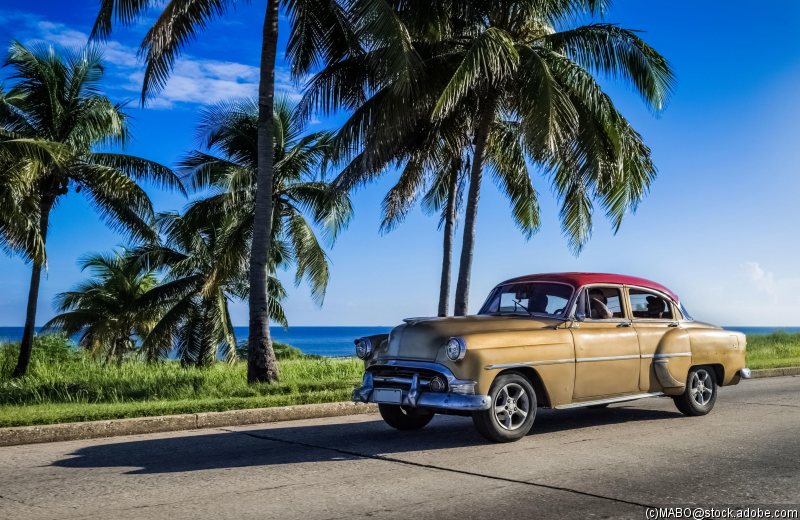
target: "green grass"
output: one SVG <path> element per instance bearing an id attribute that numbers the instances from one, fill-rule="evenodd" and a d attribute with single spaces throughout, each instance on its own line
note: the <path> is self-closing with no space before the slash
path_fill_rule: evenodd
<path id="1" fill-rule="evenodd" d="M 22 379 L 13 380 L 8 377 L 16 362 L 18 344 L 0 344 L 0 427 L 200 412 L 340 401 L 349 399 L 352 388 L 359 383 L 363 371 L 361 361 L 352 358 L 336 359 L 307 356 L 286 345 L 276 345 L 281 374 L 280 382 L 273 384 L 247 385 L 246 380 L 246 366 L 242 361 L 234 364 L 217 363 L 207 369 L 185 368 L 172 361 L 149 364 L 133 359 L 118 365 L 104 365 L 73 347 L 61 336 L 46 336 L 37 339 L 29 375 Z M 748 337 L 747 366 L 753 369 L 800 366 L 800 334 L 779 333 Z"/>
<path id="2" fill-rule="evenodd" d="M 796 333 L 777 332 L 769 335 L 752 335 L 747 337 L 747 366 L 752 369 L 800 366 L 800 334 Z"/>
<path id="3" fill-rule="evenodd" d="M 0 345 L 0 426 L 35 424 L 237 409 L 339 401 L 348 399 L 353 387 L 357 385 L 363 372 L 362 363 L 354 358 L 335 359 L 298 355 L 291 347 L 279 346 L 281 379 L 278 383 L 251 385 L 246 384 L 246 365 L 242 361 L 233 364 L 217 363 L 205 369 L 181 367 L 179 363 L 171 361 L 148 364 L 135 359 L 127 360 L 120 365 L 104 365 L 82 352 L 70 347 L 66 339 L 55 336 L 38 338 L 29 372 L 25 378 L 14 380 L 9 378 L 18 350 L 18 344 Z"/>

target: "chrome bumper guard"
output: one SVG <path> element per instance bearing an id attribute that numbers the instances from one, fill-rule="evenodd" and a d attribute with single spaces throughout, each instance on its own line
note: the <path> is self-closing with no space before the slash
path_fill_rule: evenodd
<path id="1" fill-rule="evenodd" d="M 419 374 L 415 373 L 407 382 L 409 386 L 408 390 L 402 389 L 402 398 L 401 405 L 408 407 L 421 407 L 463 411 L 476 411 L 490 409 L 490 400 L 488 396 L 482 395 L 427 391 L 421 390 L 423 383 Z M 369 367 L 364 375 L 361 387 L 354 389 L 352 397 L 353 401 L 366 403 L 373 402 L 373 391 L 376 387 L 376 378 L 378 389 L 383 381 L 400 382 L 401 378 L 374 377 L 373 371 L 388 367 L 398 367 L 411 370 L 418 369 L 436 372 L 446 379 L 449 389 L 454 386 L 474 384 L 474 382 L 459 380 L 444 366 L 436 363 L 404 361 L 400 362 L 392 360 L 386 363 Z"/>
<path id="2" fill-rule="evenodd" d="M 748 368 L 742 368 L 739 372 L 740 377 L 743 379 L 750 379 L 752 376 L 751 370 Z"/>

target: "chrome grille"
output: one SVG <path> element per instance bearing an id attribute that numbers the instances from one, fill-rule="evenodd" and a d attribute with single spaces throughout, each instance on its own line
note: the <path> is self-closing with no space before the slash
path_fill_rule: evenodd
<path id="1" fill-rule="evenodd" d="M 416 374 L 418 378 L 418 383 L 420 387 L 429 388 L 431 379 L 437 375 L 444 383 L 444 387 L 441 391 L 447 391 L 447 379 L 438 374 L 434 371 L 407 368 L 403 367 L 378 367 L 371 370 L 375 387 L 392 388 L 399 388 L 405 390 L 410 389 L 412 382 L 412 377 Z"/>

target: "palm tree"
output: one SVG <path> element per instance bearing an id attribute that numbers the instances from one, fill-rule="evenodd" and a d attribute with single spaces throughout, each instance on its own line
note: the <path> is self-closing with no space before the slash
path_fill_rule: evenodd
<path id="1" fill-rule="evenodd" d="M 2 216 L 3 228 L 19 231 L 25 227 L 18 221 L 28 219 L 30 232 L 24 244 L 41 244 L 40 248 L 23 247 L 33 264 L 21 351 L 13 376 L 20 377 L 26 373 L 32 349 L 39 287 L 45 257 L 44 250 L 51 211 L 70 189 L 84 194 L 108 224 L 136 239 L 150 239 L 155 235 L 152 226 L 154 217 L 150 200 L 136 181 L 145 180 L 182 190 L 180 181 L 171 170 L 157 163 L 125 154 L 95 152 L 94 147 L 109 144 L 124 144 L 128 138 L 127 119 L 120 105 L 114 104 L 99 91 L 103 70 L 100 52 L 90 47 L 74 52 L 56 52 L 53 48 L 37 47 L 28 48 L 14 41 L 5 62 L 12 70 L 13 87 L 0 96 L 0 128 L 17 139 L 40 142 L 42 149 L 55 150 L 55 155 L 22 153 L 8 160 L 17 173 L 6 179 L 20 181 L 13 186 L 3 186 L 3 192 L 11 193 L 24 203 L 20 212 L 10 212 L 14 217 Z M 19 244 L 17 238 L 12 237 L 11 243 Z M 9 223 L 11 218 L 17 219 L 17 223 Z"/>
<path id="2" fill-rule="evenodd" d="M 469 144 L 463 137 L 467 135 L 463 126 L 454 128 L 438 126 L 434 131 L 440 134 L 447 131 L 450 135 L 432 144 L 424 140 L 411 156 L 398 181 L 390 190 L 383 202 L 384 214 L 381 231 L 391 230 L 402 221 L 421 193 L 424 185 L 431 184 L 422 199 L 424 209 L 429 213 L 440 213 L 440 224 L 443 228 L 443 248 L 438 310 L 438 316 L 448 316 L 453 243 L 456 220 L 463 206 L 463 194 L 469 171 Z M 528 240 L 538 229 L 540 224 L 538 199 L 525 165 L 523 153 L 507 135 L 507 122 L 498 121 L 492 128 L 487 151 L 487 163 L 493 173 L 498 188 L 511 202 L 512 218 Z M 344 175 L 336 179 L 341 182 L 348 182 Z M 354 169 L 349 169 L 348 175 L 354 175 Z M 423 172 L 432 178 L 427 180 Z"/>
<path id="3" fill-rule="evenodd" d="M 248 382 L 271 381 L 277 379 L 277 366 L 269 334 L 269 320 L 268 287 L 272 230 L 271 226 L 273 181 L 272 124 L 279 9 L 282 5 L 288 12 L 291 26 L 287 52 L 293 75 L 298 79 L 323 63 L 335 63 L 350 55 L 361 55 L 363 42 L 379 42 L 385 70 L 393 70 L 398 78 L 410 78 L 415 65 L 404 27 L 400 25 L 389 0 L 267 0 L 263 22 L 258 95 L 257 170 L 257 186 L 254 208 L 254 219 L 259 225 L 253 232 L 249 261 L 249 305 Z M 170 0 L 144 38 L 141 48 L 146 64 L 142 94 L 142 102 L 151 93 L 164 86 L 174 63 L 184 46 L 215 18 L 224 16 L 236 0 Z M 126 25 L 134 23 L 146 11 L 161 4 L 158 0 L 101 0 L 99 13 L 92 32 L 92 37 L 103 38 L 109 36 L 114 20 Z"/>
<path id="4" fill-rule="evenodd" d="M 384 60 L 379 49 L 367 54 L 330 65 L 314 77 L 301 103 L 301 110 L 308 112 L 318 107 L 326 112 L 343 108 L 354 109 L 354 114 L 342 127 L 332 142 L 333 159 L 350 161 L 333 183 L 338 190 L 349 191 L 368 182 L 394 165 L 404 165 L 398 181 L 384 198 L 381 232 L 389 231 L 399 224 L 427 186 L 428 191 L 423 198 L 423 208 L 429 213 L 441 212 L 440 223 L 443 227 L 443 249 L 438 311 L 438 316 L 447 316 L 455 220 L 462 206 L 466 178 L 468 174 L 472 145 L 470 132 L 473 116 L 469 109 L 454 112 L 438 121 L 431 121 L 430 115 L 434 107 L 436 88 L 414 92 L 396 91 L 395 77 L 384 78 L 378 63 Z M 513 220 L 528 240 L 540 226 L 538 199 L 526 167 L 523 149 L 508 136 L 511 122 L 499 117 L 492 127 L 487 154 L 487 163 L 500 190 L 511 202 Z M 416 42 L 420 48 L 422 63 L 435 69 L 439 54 L 448 54 L 446 43 L 433 46 Z M 411 81 L 435 85 L 436 75 Z M 367 100 L 367 89 L 360 85 L 371 85 L 377 93 Z M 354 156 L 350 153 L 360 145 L 361 151 Z"/>
<path id="5" fill-rule="evenodd" d="M 440 170 L 431 187 L 423 198 L 423 206 L 429 214 L 440 213 L 439 227 L 443 227 L 442 264 L 437 315 L 442 318 L 449 314 L 449 304 L 452 264 L 453 242 L 457 217 L 462 206 L 464 182 L 465 178 L 462 157 L 451 159 L 449 166 Z"/>
<path id="6" fill-rule="evenodd" d="M 396 8 L 416 57 L 411 90 L 408 79 L 386 74 L 371 54 L 349 57 L 322 70 L 310 84 L 305 104 L 329 109 L 354 108 L 354 113 L 339 132 L 335 142 L 339 157 L 351 161 L 345 172 L 361 172 L 360 181 L 371 179 L 400 155 L 410 156 L 401 148 L 417 141 L 416 129 L 423 120 L 435 128 L 444 126 L 455 115 L 468 121 L 471 162 L 454 314 L 466 315 L 481 181 L 492 148 L 503 152 L 503 165 L 518 171 L 533 163 L 549 179 L 561 202 L 562 229 L 577 254 L 591 235 L 593 204 L 597 201 L 617 230 L 627 210 L 634 210 L 646 193 L 656 172 L 646 145 L 596 82 L 593 72 L 628 82 L 654 112 L 663 109 L 672 87 L 673 77 L 666 60 L 640 38 L 637 32 L 609 24 L 591 24 L 574 28 L 568 26 L 573 19 L 605 13 L 605 2 L 592 0 L 502 0 L 491 2 L 441 0 L 426 3 L 423 16 L 415 3 L 397 3 Z"/>
<path id="7" fill-rule="evenodd" d="M 227 309 L 228 300 L 248 298 L 247 264 L 254 228 L 258 154 L 256 137 L 258 130 L 258 104 L 252 99 L 216 104 L 204 110 L 198 136 L 209 151 L 193 150 L 181 161 L 180 168 L 195 190 L 209 195 L 190 204 L 183 216 L 165 215 L 160 218 L 169 244 L 141 249 L 137 252 L 155 266 L 169 268 L 168 282 L 150 292 L 146 298 L 171 308 L 144 343 L 147 350 L 157 353 L 169 348 L 171 337 L 176 337 L 185 360 L 202 365 L 213 359 L 217 344 L 223 343 L 226 355 L 232 361 L 236 344 Z M 331 136 L 326 132 L 304 133 L 304 127 L 293 106 L 284 99 L 278 99 L 273 120 L 275 139 L 272 230 L 269 272 L 294 266 L 296 283 L 307 282 L 315 299 L 322 303 L 329 278 L 327 257 L 306 215 L 332 240 L 349 220 L 351 209 L 349 198 L 332 192 L 320 178 L 320 169 Z M 269 311 L 272 319 L 286 327 L 287 321 L 281 303 L 286 291 L 274 275 L 269 278 Z M 211 317 L 208 325 L 187 325 L 200 317 Z M 194 344 L 186 335 L 196 330 Z"/>
<path id="8" fill-rule="evenodd" d="M 121 362 L 124 355 L 137 351 L 141 339 L 146 337 L 157 320 L 159 310 L 141 305 L 141 297 L 158 283 L 153 271 L 143 270 L 140 264 L 125 253 L 116 252 L 112 254 L 91 254 L 80 261 L 81 270 L 91 270 L 92 278 L 80 283 L 71 291 L 59 294 L 55 301 L 60 313 L 44 325 L 44 329 L 59 330 L 70 336 L 80 335 L 79 344 L 93 354 L 104 357 L 106 362 L 111 361 Z"/>
<path id="9" fill-rule="evenodd" d="M 468 94 L 479 95 L 473 132 L 474 146 L 455 305 L 456 315 L 466 315 L 475 235 L 475 227 L 482 174 L 493 123 L 500 114 L 512 115 L 507 128 L 509 140 L 525 151 L 528 158 L 550 172 L 555 190 L 561 199 L 562 228 L 574 250 L 579 251 L 589 238 L 592 226 L 592 201 L 597 199 L 617 230 L 627 210 L 636 208 L 656 173 L 648 148 L 593 78 L 592 72 L 598 72 L 625 80 L 637 90 L 646 104 L 655 111 L 663 109 L 672 87 L 673 77 L 666 60 L 632 31 L 608 24 L 595 24 L 563 29 L 563 21 L 580 14 L 597 14 L 597 3 L 545 2 L 533 10 L 527 3 L 513 0 L 493 3 L 476 18 L 477 30 L 461 43 L 457 56 L 461 60 L 448 73 L 449 81 L 440 93 L 432 116 L 436 120 L 458 109 Z"/>
<path id="10" fill-rule="evenodd" d="M 159 309 L 159 318 L 144 339 L 142 349 L 147 359 L 151 361 L 169 355 L 177 345 L 178 356 L 184 365 L 207 366 L 215 360 L 220 349 L 228 361 L 234 361 L 236 342 L 228 306 L 230 300 L 243 296 L 242 266 L 227 247 L 232 235 L 228 221 L 208 223 L 198 226 L 176 213 L 160 213 L 157 219 L 159 231 L 164 235 L 164 243 L 152 243 L 134 249 L 131 255 L 138 259 L 138 265 L 157 271 L 166 271 L 163 282 L 146 293 L 141 297 L 141 307 L 148 309 Z"/>
<path id="11" fill-rule="evenodd" d="M 315 299 L 321 304 L 329 279 L 327 256 L 308 219 L 321 228 L 325 237 L 331 244 L 352 216 L 351 202 L 346 194 L 332 191 L 324 179 L 324 161 L 329 149 L 331 134 L 325 131 L 307 132 L 296 107 L 285 98 L 276 100 L 273 120 L 274 150 L 274 178 L 271 204 L 273 208 L 269 273 L 275 273 L 276 269 L 294 266 L 296 283 L 306 280 Z M 244 99 L 218 104 L 205 109 L 199 129 L 199 137 L 210 153 L 199 150 L 190 153 L 180 162 L 180 169 L 195 190 L 213 192 L 209 196 L 192 204 L 186 212 L 186 219 L 198 223 L 219 221 L 227 217 L 235 224 L 240 242 L 235 249 L 242 259 L 247 255 L 256 228 L 257 170 L 258 159 L 257 140 L 259 109 L 256 101 Z M 282 310 L 279 315 L 272 315 L 273 319 L 285 323 Z M 280 284 L 273 275 L 270 283 Z"/>

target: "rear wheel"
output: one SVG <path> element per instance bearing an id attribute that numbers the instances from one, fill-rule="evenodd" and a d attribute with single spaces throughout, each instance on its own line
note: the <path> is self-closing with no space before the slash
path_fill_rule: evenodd
<path id="1" fill-rule="evenodd" d="M 473 413 L 473 423 L 480 434 L 490 441 L 499 442 L 508 442 L 520 439 L 529 432 L 533 424 L 537 407 L 537 400 L 535 392 L 529 380 L 516 372 L 497 377 L 488 392 L 492 404 L 490 409 Z"/>
<path id="2" fill-rule="evenodd" d="M 678 396 L 674 396 L 673 399 L 679 411 L 688 416 L 701 416 L 710 412 L 714 405 L 716 400 L 718 387 L 716 383 L 714 371 L 707 367 L 695 367 L 690 370 L 687 379 L 687 383 L 684 393 Z"/>
<path id="3" fill-rule="evenodd" d="M 408 408 L 396 405 L 382 404 L 378 404 L 379 412 L 385 422 L 390 426 L 396 429 L 404 431 L 415 430 L 423 428 L 432 420 L 434 413 L 428 410 L 415 408 Z"/>

